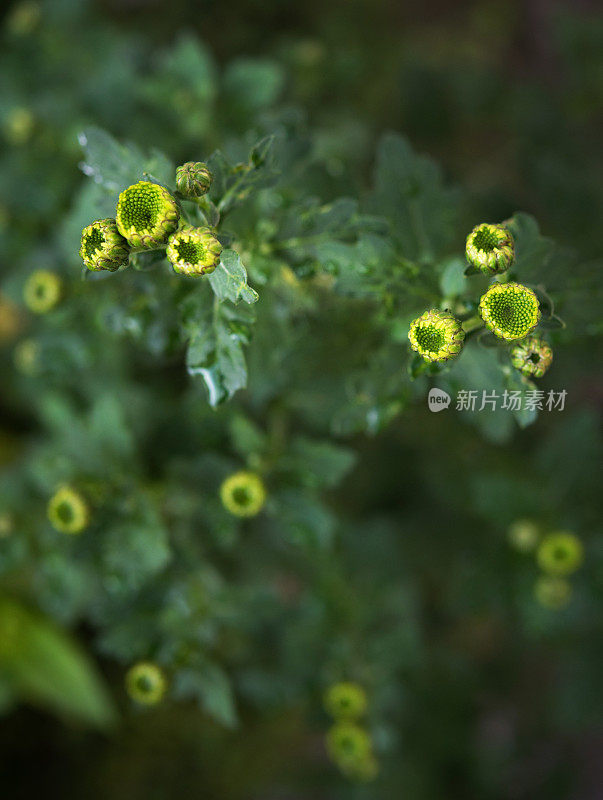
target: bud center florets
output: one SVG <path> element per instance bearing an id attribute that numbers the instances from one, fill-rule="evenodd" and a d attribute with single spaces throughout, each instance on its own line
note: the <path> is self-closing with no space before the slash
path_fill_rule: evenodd
<path id="1" fill-rule="evenodd" d="M 499 234 L 494 230 L 486 226 L 483 226 L 475 233 L 473 242 L 475 247 L 486 252 L 490 252 L 496 248 L 500 240 Z"/>
<path id="2" fill-rule="evenodd" d="M 102 232 L 97 228 L 92 228 L 90 232 L 86 235 L 84 243 L 84 252 L 86 257 L 91 257 L 102 248 L 105 242 L 105 238 Z"/>
<path id="3" fill-rule="evenodd" d="M 175 248 L 178 254 L 179 259 L 190 264 L 197 264 L 203 261 L 205 254 L 204 248 L 199 244 L 189 240 L 181 240 L 175 244 Z"/>
<path id="4" fill-rule="evenodd" d="M 132 227 L 139 233 L 152 229 L 157 222 L 158 217 L 161 210 L 161 204 L 159 198 L 150 192 L 141 192 L 139 188 L 136 193 L 131 193 L 127 198 L 127 200 L 122 209 L 122 216 L 123 224 L 127 227 Z"/>
<path id="5" fill-rule="evenodd" d="M 232 496 L 236 504 L 240 506 L 245 506 L 249 504 L 251 498 L 247 489 L 242 487 L 237 487 L 239 488 L 234 489 Z"/>
<path id="6" fill-rule="evenodd" d="M 433 325 L 429 325 L 419 329 L 416 334 L 417 342 L 423 350 L 436 353 L 445 345 L 445 337 L 444 333 Z"/>
<path id="7" fill-rule="evenodd" d="M 67 502 L 61 502 L 56 506 L 55 511 L 56 515 L 62 523 L 67 524 L 71 523 L 74 518 L 74 513 L 73 508 L 71 504 Z"/>

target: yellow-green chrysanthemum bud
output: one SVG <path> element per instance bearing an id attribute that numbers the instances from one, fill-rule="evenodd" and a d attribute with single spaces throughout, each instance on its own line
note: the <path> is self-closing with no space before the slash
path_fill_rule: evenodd
<path id="1" fill-rule="evenodd" d="M 23 374 L 29 376 L 35 375 L 38 369 L 40 350 L 38 343 L 33 339 L 29 338 L 23 340 L 16 345 L 13 352 L 13 357 L 16 368 Z"/>
<path id="2" fill-rule="evenodd" d="M 175 232 L 169 237 L 166 254 L 176 273 L 191 276 L 199 276 L 213 272 L 220 262 L 222 246 L 210 228 L 186 226 Z"/>
<path id="3" fill-rule="evenodd" d="M 19 107 L 11 110 L 6 116 L 3 127 L 6 138 L 12 145 L 21 145 L 26 143 L 33 132 L 35 121 L 33 114 L 26 107 Z"/>
<path id="4" fill-rule="evenodd" d="M 266 498 L 266 490 L 260 477 L 255 473 L 247 471 L 240 471 L 229 476 L 222 484 L 220 490 L 220 496 L 223 504 L 227 510 L 235 516 L 244 517 L 251 517 L 257 515 L 264 505 Z"/>
<path id="5" fill-rule="evenodd" d="M 60 298 L 61 290 L 61 279 L 57 274 L 48 270 L 37 270 L 30 275 L 25 284 L 23 292 L 23 296 L 25 304 L 32 312 L 41 314 L 49 311 L 56 305 Z"/>
<path id="6" fill-rule="evenodd" d="M 363 715 L 367 707 L 367 698 L 364 689 L 358 684 L 351 682 L 341 682 L 332 686 L 326 691 L 324 701 L 325 709 L 336 719 L 355 719 Z"/>
<path id="7" fill-rule="evenodd" d="M 119 233 L 126 238 L 132 247 L 146 249 L 157 247 L 164 244 L 177 227 L 179 218 L 179 208 L 174 198 L 163 186 L 146 181 L 141 181 L 124 190 L 119 196 L 116 212 L 116 222 Z"/>
<path id="8" fill-rule="evenodd" d="M 432 362 L 444 362 L 459 354 L 463 346 L 465 334 L 460 322 L 449 312 L 436 309 L 431 309 L 411 323 L 408 336 L 412 349 L 419 353 L 425 360 Z"/>
<path id="9" fill-rule="evenodd" d="M 206 164 L 202 162 L 187 162 L 176 169 L 176 185 L 181 194 L 188 198 L 197 198 L 207 193 L 211 186 L 213 177 Z"/>
<path id="10" fill-rule="evenodd" d="M 125 680 L 127 692 L 136 702 L 147 705 L 153 705 L 159 703 L 162 699 L 167 689 L 167 681 L 163 670 L 157 665 L 150 662 L 140 662 L 131 667 L 127 672 Z"/>
<path id="11" fill-rule="evenodd" d="M 528 552 L 534 550 L 539 540 L 539 531 L 538 527 L 533 521 L 526 519 L 520 519 L 512 523 L 508 530 L 508 538 L 511 545 L 516 549 L 522 552 Z"/>
<path id="12" fill-rule="evenodd" d="M 569 581 L 563 578 L 547 576 L 542 576 L 537 579 L 534 588 L 534 595 L 539 604 L 545 608 L 552 610 L 557 610 L 567 605 L 571 599 L 572 589 Z"/>
<path id="13" fill-rule="evenodd" d="M 527 336 L 538 324 L 540 317 L 540 310 L 538 300 L 534 292 L 527 287 L 517 283 L 494 283 L 480 299 L 479 312 L 485 324 L 497 337 L 507 340 L 516 340 Z"/>
<path id="14" fill-rule="evenodd" d="M 347 768 L 360 763 L 371 755 L 371 739 L 365 730 L 353 722 L 343 721 L 333 725 L 328 732 L 326 738 L 327 751 L 332 760 L 342 768 Z"/>
<path id="15" fill-rule="evenodd" d="M 104 270 L 115 271 L 121 267 L 128 264 L 130 248 L 126 239 L 119 233 L 115 219 L 107 218 L 94 222 L 83 229 L 81 237 L 81 245 L 79 253 L 86 267 L 90 270 L 97 271 Z"/>
<path id="16" fill-rule="evenodd" d="M 10 536 L 14 529 L 13 520 L 12 516 L 8 513 L 0 513 L 0 538 L 6 538 Z"/>
<path id="17" fill-rule="evenodd" d="M 514 260 L 514 241 L 510 232 L 501 225 L 483 223 L 473 228 L 466 241 L 466 258 L 469 263 L 484 273 L 489 274 L 502 273 L 510 267 Z"/>
<path id="18" fill-rule="evenodd" d="M 87 503 L 81 495 L 69 486 L 60 487 L 49 501 L 47 511 L 50 522 L 57 531 L 68 534 L 78 534 L 86 528 L 89 522 L 89 511 Z"/>
<path id="19" fill-rule="evenodd" d="M 538 548 L 537 555 L 537 560 L 540 567 L 546 573 L 559 576 L 571 574 L 581 566 L 584 556 L 583 547 L 580 539 L 570 532 L 561 531 L 550 534 L 545 537 Z"/>
<path id="20" fill-rule="evenodd" d="M 41 15 L 40 3 L 33 0 L 24 0 L 12 8 L 6 20 L 6 29 L 13 35 L 20 36 L 28 34 L 36 27 Z"/>
<path id="21" fill-rule="evenodd" d="M 379 771 L 379 765 L 373 754 L 369 753 L 366 757 L 362 758 L 356 762 L 346 765 L 340 765 L 343 772 L 350 779 L 362 782 L 368 782 L 375 779 Z"/>
<path id="22" fill-rule="evenodd" d="M 7 342 L 16 337 L 22 326 L 22 321 L 18 306 L 0 292 L 0 344 Z"/>
<path id="23" fill-rule="evenodd" d="M 523 375 L 539 378 L 543 376 L 547 371 L 551 364 L 553 359 L 553 352 L 550 346 L 543 340 L 535 336 L 531 336 L 514 346 L 511 351 L 511 361 L 514 367 L 518 369 Z"/>

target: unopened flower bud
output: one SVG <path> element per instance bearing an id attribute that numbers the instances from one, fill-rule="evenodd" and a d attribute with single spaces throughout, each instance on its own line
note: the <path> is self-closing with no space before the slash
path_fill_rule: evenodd
<path id="1" fill-rule="evenodd" d="M 432 309 L 413 321 L 410 326 L 408 337 L 410 341 L 412 349 L 419 353 L 425 360 L 432 362 L 444 362 L 459 354 L 464 344 L 465 334 L 460 322 L 451 313 L 436 309 Z"/>
<path id="2" fill-rule="evenodd" d="M 264 505 L 266 498 L 266 491 L 262 480 L 256 473 L 245 471 L 240 471 L 229 476 L 222 484 L 220 490 L 220 496 L 223 504 L 227 510 L 235 516 L 244 517 L 251 517 L 257 515 Z"/>
<path id="3" fill-rule="evenodd" d="M 119 233 L 115 219 L 107 218 L 108 219 L 97 220 L 83 229 L 81 239 L 80 255 L 86 267 L 91 270 L 96 271 L 105 270 L 114 271 L 128 264 L 130 248 L 126 239 Z"/>
<path id="4" fill-rule="evenodd" d="M 518 369 L 522 374 L 531 377 L 540 378 L 546 373 L 552 362 L 553 358 L 553 352 L 550 346 L 543 340 L 535 336 L 532 336 L 525 339 L 513 347 L 511 351 L 511 361 L 514 367 Z"/>
<path id="5" fill-rule="evenodd" d="M 494 283 L 481 298 L 479 306 L 479 312 L 486 326 L 498 337 L 510 341 L 524 338 L 536 327 L 540 318 L 540 310 L 538 300 L 534 292 L 529 288 L 518 283 Z"/>
<path id="6" fill-rule="evenodd" d="M 89 522 L 89 511 L 87 503 L 77 491 L 68 486 L 63 486 L 53 495 L 48 504 L 48 518 L 55 529 L 60 532 L 68 534 L 79 534 L 86 528 Z"/>
<path id="7" fill-rule="evenodd" d="M 160 702 L 166 692 L 167 686 L 167 681 L 162 669 L 157 665 L 151 662 L 139 662 L 130 668 L 125 679 L 127 691 L 131 698 L 137 702 L 146 705 L 154 705 Z"/>
<path id="8" fill-rule="evenodd" d="M 199 276 L 213 272 L 219 264 L 222 251 L 222 246 L 211 230 L 207 227 L 197 228 L 187 226 L 174 233 L 169 237 L 166 254 L 173 267 L 174 271 L 180 274 L 191 276 Z"/>
<path id="9" fill-rule="evenodd" d="M 176 169 L 176 185 L 181 194 L 188 198 L 197 198 L 207 193 L 211 186 L 213 178 L 206 164 L 202 162 L 187 162 Z"/>
<path id="10" fill-rule="evenodd" d="M 180 213 L 176 201 L 164 187 L 147 181 L 141 181 L 124 190 L 119 196 L 116 212 L 116 222 L 118 231 L 129 243 L 131 247 L 145 249 L 157 247 L 166 243 L 169 237 L 177 228 Z"/>
<path id="11" fill-rule="evenodd" d="M 486 274 L 502 273 L 510 267 L 514 260 L 514 241 L 510 232 L 502 226 L 484 223 L 475 227 L 466 239 L 466 259 L 473 266 Z"/>

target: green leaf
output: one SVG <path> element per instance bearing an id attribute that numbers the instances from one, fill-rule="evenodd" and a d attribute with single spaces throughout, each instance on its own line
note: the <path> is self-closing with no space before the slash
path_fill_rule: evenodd
<path id="1" fill-rule="evenodd" d="M 333 444 L 328 441 L 317 441 L 300 437 L 292 442 L 290 450 L 278 466 L 287 471 L 291 470 L 296 474 L 301 482 L 309 486 L 318 488 L 336 486 L 353 466 L 356 459 L 355 453 L 349 449 Z"/>
<path id="2" fill-rule="evenodd" d="M 335 526 L 335 520 L 332 514 L 318 499 L 301 490 L 292 489 L 283 491 L 274 497 L 276 516 L 275 524 L 279 535 L 283 536 L 294 544 L 313 549 L 328 549 L 332 544 Z"/>
<path id="3" fill-rule="evenodd" d="M 264 165 L 273 146 L 275 141 L 275 134 L 270 134 L 262 139 L 253 146 L 250 152 L 250 161 L 254 167 L 258 168 Z"/>
<path id="4" fill-rule="evenodd" d="M 142 505 L 136 517 L 123 523 L 112 526 L 106 534 L 102 542 L 102 561 L 105 581 L 111 592 L 117 595 L 134 593 L 147 581 L 161 571 L 171 559 L 168 532 L 164 526 L 151 500 L 148 498 Z"/>
<path id="5" fill-rule="evenodd" d="M 263 138 L 250 148 L 247 162 L 233 164 L 221 151 L 215 151 L 208 159 L 208 166 L 213 176 L 213 182 L 209 194 L 219 213 L 224 214 L 247 199 L 251 192 L 274 183 L 278 175 L 274 162 L 273 154 L 277 140 L 276 134 Z"/>
<path id="6" fill-rule="evenodd" d="M 442 274 L 440 278 L 440 286 L 442 293 L 445 297 L 456 297 L 464 293 L 467 286 L 466 273 L 466 262 L 462 259 L 458 257 L 452 257 L 444 262 Z"/>
<path id="7" fill-rule="evenodd" d="M 5 599 L 0 602 L 0 674 L 16 694 L 25 700 L 40 704 L 55 711 L 78 719 L 85 723 L 101 728 L 108 728 L 117 720 L 113 703 L 94 665 L 76 642 L 44 618 L 29 611 L 15 601 Z"/>
<path id="8" fill-rule="evenodd" d="M 497 348 L 505 345 L 504 343 L 489 330 L 481 330 L 477 336 L 477 342 L 480 347 L 487 349 Z"/>
<path id="9" fill-rule="evenodd" d="M 253 314 L 244 307 L 236 309 L 225 303 L 219 303 L 216 299 L 213 311 L 203 310 L 197 315 L 195 324 L 189 327 L 191 335 L 187 352 L 187 369 L 190 375 L 202 377 L 208 391 L 210 405 L 214 407 L 229 399 L 247 384 L 247 370 L 243 347 L 248 343 L 251 323 L 255 320 Z"/>
<path id="10" fill-rule="evenodd" d="M 194 698 L 198 700 L 202 708 L 219 723 L 232 728 L 237 724 L 237 716 L 231 682 L 228 676 L 221 667 L 211 662 L 204 660 L 198 667 L 179 670 L 174 679 L 174 695 L 181 698 Z"/>
<path id="11" fill-rule="evenodd" d="M 553 315 L 549 317 L 542 317 L 539 323 L 539 328 L 545 330 L 557 330 L 562 329 L 566 327 L 565 323 L 558 315 Z"/>
<path id="12" fill-rule="evenodd" d="M 167 52 L 162 62 L 160 76 L 169 76 L 181 91 L 183 86 L 192 90 L 199 106 L 207 113 L 210 104 L 216 92 L 216 70 L 211 55 L 195 35 L 182 35 L 178 41 L 175 47 Z"/>
<path id="13" fill-rule="evenodd" d="M 412 381 L 415 380 L 429 369 L 430 363 L 417 353 L 414 353 L 411 357 L 408 366 L 408 373 Z"/>
<path id="14" fill-rule="evenodd" d="M 233 250 L 225 250 L 222 254 L 220 264 L 209 277 L 209 281 L 216 296 L 220 301 L 229 300 L 236 304 L 241 300 L 249 304 L 256 303 L 259 297 L 256 291 L 247 285 L 247 274 L 238 253 Z"/>
<path id="15" fill-rule="evenodd" d="M 398 244 L 404 257 L 419 262 L 430 263 L 452 246 L 457 234 L 458 200 L 457 192 L 445 186 L 440 168 L 430 159 L 416 154 L 406 139 L 396 134 L 386 134 L 379 143 L 375 173 L 375 187 L 369 201 L 369 208 L 371 212 L 385 216 L 390 222 L 391 234 Z"/>
<path id="16" fill-rule="evenodd" d="M 512 267 L 513 272 L 517 273 L 521 282 L 532 279 L 537 279 L 546 276 L 546 266 L 555 248 L 554 242 L 550 239 L 541 235 L 538 224 L 532 216 L 522 212 L 518 212 L 510 219 L 505 224 L 513 236 L 515 244 L 515 260 Z"/>
<path id="17" fill-rule="evenodd" d="M 266 446 L 266 437 L 259 427 L 248 418 L 238 414 L 230 421 L 230 434 L 233 447 L 238 453 L 244 457 L 254 454 L 258 454 L 263 452 Z"/>
<path id="18" fill-rule="evenodd" d="M 92 127 L 84 130 L 78 137 L 84 151 L 85 159 L 81 166 L 84 172 L 115 195 L 128 186 L 148 176 L 169 188 L 173 188 L 175 176 L 175 166 L 167 157 L 157 150 L 152 150 L 148 156 L 133 144 L 124 145 L 120 143 L 104 130 Z"/>
<path id="19" fill-rule="evenodd" d="M 270 60 L 248 59 L 240 58 L 231 63 L 227 68 L 224 75 L 223 88 L 226 100 L 239 111 L 250 113 L 271 106 L 277 99 L 284 84 L 284 73 L 278 64 Z"/>

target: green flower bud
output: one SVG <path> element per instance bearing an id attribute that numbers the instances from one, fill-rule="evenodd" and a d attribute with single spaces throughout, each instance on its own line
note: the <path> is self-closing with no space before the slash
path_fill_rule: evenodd
<path id="1" fill-rule="evenodd" d="M 153 705 L 159 703 L 165 694 L 167 687 L 167 681 L 162 669 L 154 663 L 148 662 L 139 662 L 130 668 L 127 673 L 125 678 L 126 688 L 130 697 L 139 703 L 147 705 Z"/>
<path id="2" fill-rule="evenodd" d="M 26 305 L 32 312 L 40 314 L 48 312 L 58 303 L 61 293 L 61 278 L 55 273 L 48 270 L 36 270 L 30 275 L 25 284 L 23 292 L 24 301 Z"/>
<path id="3" fill-rule="evenodd" d="M 583 547 L 580 539 L 570 532 L 560 531 L 547 535 L 543 540 L 538 548 L 537 555 L 538 564 L 543 571 L 553 576 L 565 576 L 575 571 L 581 566 L 584 556 Z"/>
<path id="4" fill-rule="evenodd" d="M 174 198 L 163 186 L 146 181 L 141 181 L 124 190 L 119 196 L 116 212 L 116 222 L 119 233 L 128 240 L 132 248 L 148 249 L 164 245 L 171 233 L 176 230 L 179 218 L 179 208 Z"/>
<path id="5" fill-rule="evenodd" d="M 525 553 L 534 550 L 539 540 L 539 530 L 537 525 L 532 521 L 528 519 L 518 519 L 509 526 L 508 533 L 508 538 L 511 545 L 517 550 Z"/>
<path id="6" fill-rule="evenodd" d="M 341 765 L 342 770 L 349 779 L 362 782 L 369 782 L 373 780 L 377 777 L 379 770 L 379 765 L 373 753 L 369 753 L 368 755 L 348 765 Z"/>
<path id="7" fill-rule="evenodd" d="M 32 113 L 28 108 L 22 107 L 18 107 L 11 110 L 7 115 L 3 123 L 4 133 L 10 144 L 17 145 L 23 145 L 29 140 L 33 132 L 35 125 L 35 119 Z"/>
<path id="8" fill-rule="evenodd" d="M 494 283 L 480 299 L 479 312 L 485 324 L 497 337 L 507 340 L 515 340 L 524 338 L 536 327 L 540 318 L 540 310 L 538 300 L 534 292 L 527 287 L 520 284 L 512 283 Z"/>
<path id="9" fill-rule="evenodd" d="M 431 309 L 411 323 L 408 336 L 412 349 L 419 353 L 425 360 L 432 362 L 444 362 L 459 354 L 463 346 L 465 335 L 460 322 L 450 313 L 436 309 Z"/>
<path id="10" fill-rule="evenodd" d="M 511 351 L 511 361 L 514 367 L 518 369 L 524 375 L 539 378 L 543 376 L 547 371 L 551 364 L 553 359 L 553 352 L 550 346 L 543 340 L 537 337 L 533 336 L 527 338 L 513 347 Z"/>
<path id="11" fill-rule="evenodd" d="M 22 326 L 22 321 L 19 307 L 8 298 L 0 292 L 0 345 L 15 338 L 19 332 Z"/>
<path id="12" fill-rule="evenodd" d="M 24 375 L 32 377 L 37 374 L 40 364 L 40 348 L 37 342 L 31 338 L 20 341 L 15 347 L 13 353 L 13 357 L 16 368 Z"/>
<path id="13" fill-rule="evenodd" d="M 69 486 L 63 486 L 53 495 L 48 504 L 48 518 L 55 529 L 60 532 L 68 534 L 78 534 L 86 528 L 89 522 L 89 511 L 87 503 L 81 495 Z"/>
<path id="14" fill-rule="evenodd" d="M 169 238 L 166 253 L 176 273 L 191 276 L 199 276 L 213 272 L 219 263 L 222 250 L 222 246 L 215 236 L 210 228 L 204 227 L 197 228 L 186 226 L 172 234 Z"/>
<path id="15" fill-rule="evenodd" d="M 98 271 L 103 270 L 116 271 L 120 267 L 128 264 L 130 248 L 127 241 L 118 231 L 115 219 L 108 218 L 96 221 L 82 230 L 81 240 L 80 255 L 86 267 L 91 270 Z"/>
<path id="16" fill-rule="evenodd" d="M 9 537 L 13 533 L 14 529 L 14 524 L 12 516 L 8 513 L 0 513 L 0 540 Z"/>
<path id="17" fill-rule="evenodd" d="M 197 198 L 207 193 L 211 186 L 213 177 L 206 164 L 202 162 L 187 162 L 176 169 L 176 182 L 177 188 L 186 198 Z"/>
<path id="18" fill-rule="evenodd" d="M 514 241 L 510 232 L 502 226 L 483 223 L 474 228 L 467 238 L 466 243 L 466 257 L 468 262 L 476 268 L 486 274 L 493 274 L 505 272 L 514 261 Z"/>
<path id="19" fill-rule="evenodd" d="M 251 517 L 257 515 L 264 505 L 266 498 L 266 491 L 262 480 L 255 472 L 241 471 L 228 476 L 220 487 L 220 496 L 223 504 L 227 510 L 235 516 L 244 517 Z"/>
<path id="20" fill-rule="evenodd" d="M 354 719 L 363 715 L 366 710 L 367 704 L 367 698 L 364 689 L 358 684 L 351 682 L 342 682 L 329 687 L 325 695 L 324 702 L 325 708 L 330 715 L 337 719 Z"/>
<path id="21" fill-rule="evenodd" d="M 534 594 L 538 603 L 545 608 L 551 610 L 558 610 L 566 606 L 570 602 L 572 591 L 571 584 L 566 579 L 562 578 L 546 576 L 542 576 L 536 580 L 534 588 Z"/>
<path id="22" fill-rule="evenodd" d="M 327 750 L 332 760 L 343 769 L 348 768 L 365 760 L 371 755 L 371 740 L 366 731 L 355 723 L 347 721 L 337 722 L 327 733 L 326 742 Z"/>
<path id="23" fill-rule="evenodd" d="M 6 19 L 6 29 L 12 34 L 16 36 L 23 36 L 29 34 L 36 26 L 40 19 L 41 14 L 40 3 L 33 0 L 23 0 L 11 9 Z"/>

